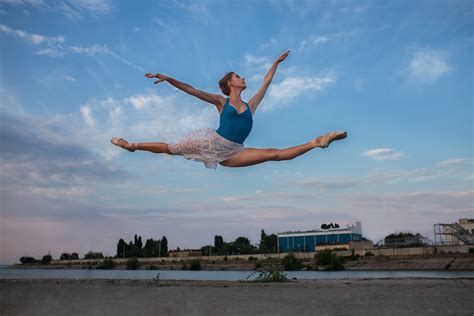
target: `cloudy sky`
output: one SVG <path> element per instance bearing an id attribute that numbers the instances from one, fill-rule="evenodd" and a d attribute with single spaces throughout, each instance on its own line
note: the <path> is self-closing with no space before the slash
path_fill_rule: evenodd
<path id="1" fill-rule="evenodd" d="M 171 248 L 199 247 L 213 242 L 213 235 L 222 235 L 226 242 L 245 235 L 257 244 L 262 227 L 267 233 L 318 228 L 322 223 L 362 221 L 364 235 L 376 242 L 389 233 L 403 231 L 419 232 L 433 240 L 433 223 L 452 223 L 463 217 L 473 217 L 473 77 L 474 13 L 472 1 L 282 1 L 209 1 L 0 0 L 0 94 L 1 172 L 0 263 L 14 263 L 23 255 L 41 257 L 50 251 L 55 259 L 63 252 L 99 251 L 114 256 L 118 239 L 133 240 L 134 233 L 153 240 L 165 235 Z M 319 148 L 292 161 L 273 162 L 245 168 L 206 169 L 203 164 L 174 157 L 142 152 L 130 153 L 110 144 L 110 138 L 117 135 L 133 141 L 175 141 L 193 129 L 219 126 L 217 109 L 164 83 L 153 85 L 144 72 L 160 72 L 212 93 L 219 93 L 218 80 L 228 71 L 235 71 L 246 79 L 248 87 L 241 95 L 246 102 L 255 94 L 271 64 L 285 50 L 292 50 L 288 58 L 280 65 L 272 83 L 254 118 L 254 129 L 244 145 L 259 148 L 282 148 L 301 144 L 332 130 L 347 130 L 349 137 L 323 150 Z"/>

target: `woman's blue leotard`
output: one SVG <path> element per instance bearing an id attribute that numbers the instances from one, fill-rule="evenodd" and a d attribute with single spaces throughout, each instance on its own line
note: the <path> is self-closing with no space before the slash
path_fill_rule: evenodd
<path id="1" fill-rule="evenodd" d="M 250 108 L 248 104 L 244 102 L 247 106 L 247 110 L 239 114 L 236 108 L 230 104 L 229 98 L 227 98 L 226 102 L 220 115 L 220 125 L 216 132 L 223 137 L 233 142 L 237 143 L 242 144 L 249 134 L 252 128 L 253 122 L 252 113 Z"/>

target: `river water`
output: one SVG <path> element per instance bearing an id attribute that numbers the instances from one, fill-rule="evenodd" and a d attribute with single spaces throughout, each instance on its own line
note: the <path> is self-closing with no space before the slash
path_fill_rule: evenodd
<path id="1" fill-rule="evenodd" d="M 71 269 L 11 269 L 4 266 L 0 268 L 0 279 L 154 279 L 159 275 L 159 279 L 166 280 L 223 280 L 227 281 L 250 280 L 254 279 L 256 275 L 255 271 L 199 271 L 177 270 L 99 270 L 79 269 L 75 270 Z M 306 279 L 344 279 L 391 278 L 474 278 L 474 271 L 285 271 L 287 278 Z"/>

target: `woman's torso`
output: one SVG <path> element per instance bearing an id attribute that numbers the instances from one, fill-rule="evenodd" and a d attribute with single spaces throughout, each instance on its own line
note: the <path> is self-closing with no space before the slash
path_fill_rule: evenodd
<path id="1" fill-rule="evenodd" d="M 252 112 L 250 106 L 244 102 L 246 106 L 245 111 L 239 113 L 236 107 L 230 104 L 229 98 L 226 98 L 226 101 L 224 105 L 220 114 L 220 125 L 216 132 L 223 137 L 231 141 L 242 144 L 249 134 L 252 128 L 253 123 Z"/>

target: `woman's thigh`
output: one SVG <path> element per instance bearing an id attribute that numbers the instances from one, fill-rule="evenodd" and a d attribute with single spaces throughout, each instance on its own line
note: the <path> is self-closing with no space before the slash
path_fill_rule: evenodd
<path id="1" fill-rule="evenodd" d="M 276 160 L 278 156 L 278 149 L 269 148 L 265 149 L 249 148 L 245 148 L 244 150 L 230 158 L 220 163 L 222 166 L 231 167 L 243 167 L 258 164 L 263 162 Z"/>

